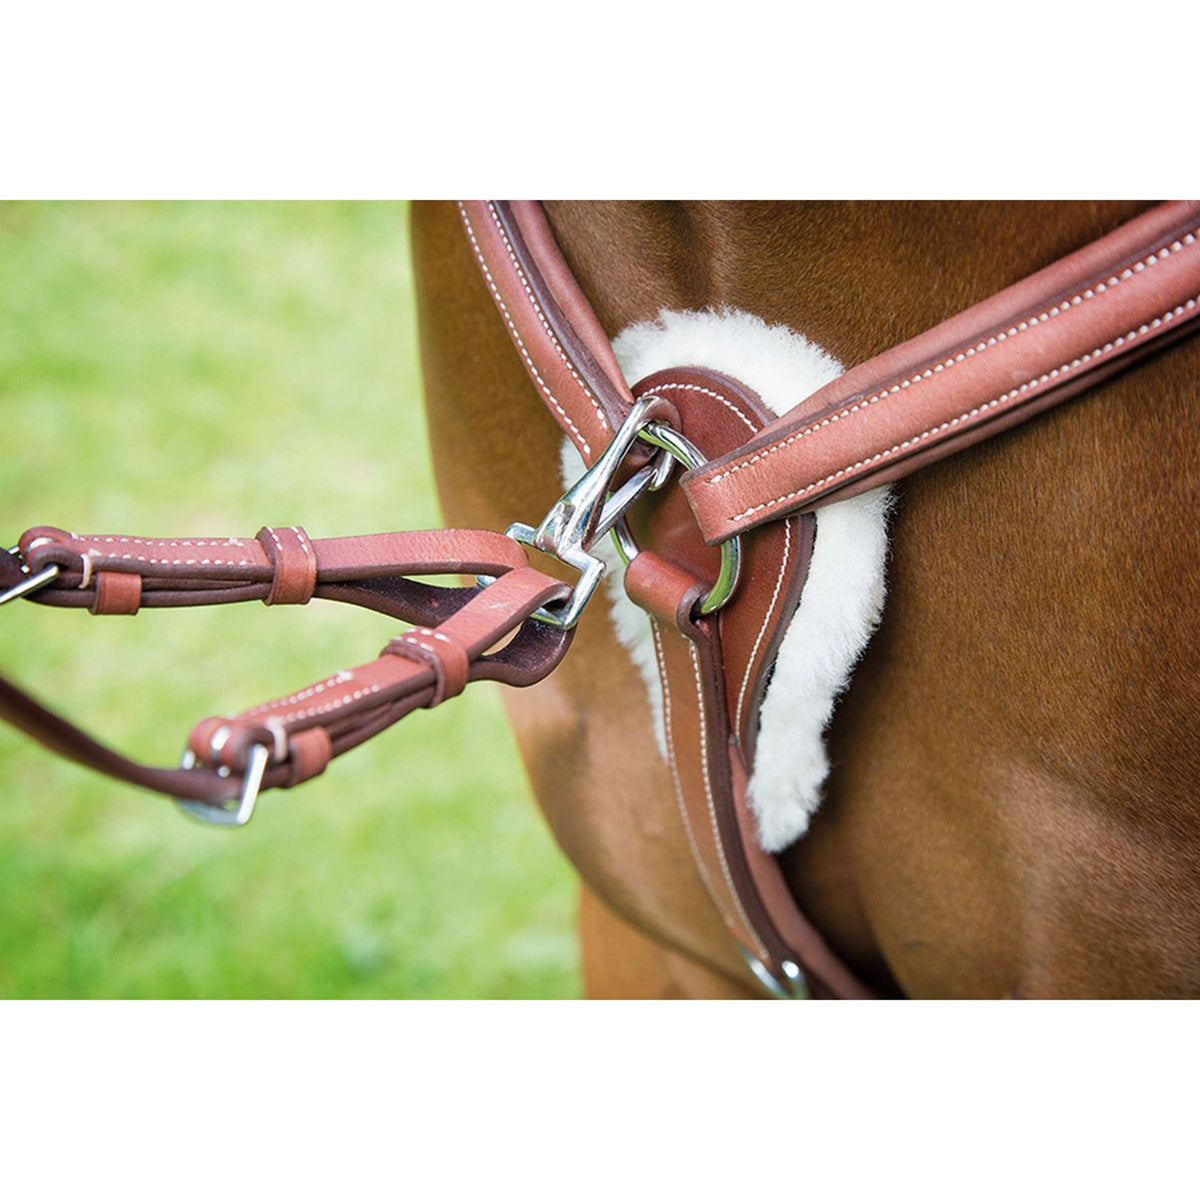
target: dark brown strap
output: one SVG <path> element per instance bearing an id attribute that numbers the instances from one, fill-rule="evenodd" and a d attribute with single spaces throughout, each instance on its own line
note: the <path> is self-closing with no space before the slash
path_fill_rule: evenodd
<path id="1" fill-rule="evenodd" d="M 1195 327 L 1200 313 L 1200 203 L 1163 204 L 1088 246 L 913 339 L 845 373 L 740 447 L 687 476 L 683 483 L 706 539 L 714 543 L 792 512 L 804 512 L 898 478 L 1058 404 Z"/>

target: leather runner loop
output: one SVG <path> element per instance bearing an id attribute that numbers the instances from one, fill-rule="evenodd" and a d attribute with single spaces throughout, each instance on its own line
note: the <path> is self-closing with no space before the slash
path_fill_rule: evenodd
<path id="1" fill-rule="evenodd" d="M 328 730 L 318 726 L 294 734 L 289 740 L 288 777 L 282 786 L 293 787 L 323 773 L 332 756 L 332 743 Z"/>
<path id="2" fill-rule="evenodd" d="M 689 627 L 697 604 L 708 591 L 708 585 L 686 570 L 671 562 L 652 550 L 646 550 L 633 557 L 626 570 L 625 587 L 630 599 L 657 620 L 681 628 Z"/>
<path id="3" fill-rule="evenodd" d="M 429 665 L 433 669 L 436 681 L 433 694 L 425 707 L 434 708 L 445 700 L 458 695 L 464 690 L 468 681 L 469 661 L 466 651 L 457 643 L 441 632 L 427 628 L 415 628 L 395 638 L 385 647 L 384 652 Z"/>
<path id="4" fill-rule="evenodd" d="M 288 604 L 306 604 L 312 597 L 316 587 L 318 572 L 317 557 L 311 541 L 301 527 L 272 528 L 264 526 L 256 535 L 275 571 L 270 591 L 264 599 L 265 605 Z"/>
<path id="5" fill-rule="evenodd" d="M 142 582 L 140 576 L 135 574 L 125 574 L 109 571 L 100 571 L 95 577 L 95 594 L 89 610 L 96 615 L 135 615 L 139 610 L 142 591 Z"/>

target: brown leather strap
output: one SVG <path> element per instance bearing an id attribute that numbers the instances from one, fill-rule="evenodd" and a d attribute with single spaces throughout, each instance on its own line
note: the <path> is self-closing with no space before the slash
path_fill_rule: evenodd
<path id="1" fill-rule="evenodd" d="M 777 860 L 759 847 L 746 794 L 747 773 L 737 740 L 731 737 L 718 620 L 690 616 L 691 603 L 708 585 L 645 551 L 631 562 L 626 579 L 628 593 L 653 614 L 655 644 L 663 686 L 670 768 L 679 808 L 702 882 L 730 932 L 751 962 L 768 971 L 772 984 L 785 991 L 792 983 L 822 997 L 869 998 L 873 995 L 837 958 L 795 903 Z"/>
<path id="2" fill-rule="evenodd" d="M 422 650 L 407 656 L 392 642 L 377 660 L 235 716 L 207 718 L 197 724 L 188 742 L 197 764 L 187 769 L 154 768 L 133 762 L 99 743 L 7 681 L 0 678 L 0 715 L 56 752 L 117 779 L 169 795 L 219 805 L 238 794 L 254 746 L 268 746 L 271 760 L 260 787 L 290 787 L 321 772 L 329 760 L 376 734 L 409 712 L 461 691 L 469 679 L 489 679 L 524 687 L 543 678 L 562 659 L 572 633 L 527 619 L 539 607 L 568 593 L 568 586 L 529 567 L 521 547 L 503 535 L 478 531 L 446 530 L 312 541 L 302 530 L 263 530 L 257 539 L 148 539 L 99 535 L 80 537 L 52 527 L 37 527 L 20 538 L 21 559 L 0 551 L 0 587 L 9 588 L 52 566 L 59 571 L 31 600 L 90 607 L 93 612 L 131 612 L 140 594 L 148 605 L 213 604 L 239 599 L 302 603 L 311 595 L 374 608 L 420 626 L 400 644 Z M 435 587 L 405 575 L 485 574 L 497 577 L 491 587 Z"/>
<path id="3" fill-rule="evenodd" d="M 776 647 L 799 598 L 812 544 L 812 520 L 784 520 L 756 533 L 743 548 L 743 578 L 731 602 L 716 619 L 693 620 L 694 601 L 707 593 L 717 572 L 717 555 L 701 540 L 679 489 L 670 489 L 632 513 L 644 551 L 631 562 L 626 578 L 630 595 L 652 615 L 666 703 L 670 764 L 679 808 L 698 871 L 720 915 L 761 980 L 771 988 L 790 988 L 789 969 L 806 978 L 814 994 L 856 996 L 869 994 L 838 961 L 797 908 L 776 861 L 758 848 L 744 785 L 757 729 L 758 707 Z M 548 407 L 589 464 L 604 450 L 631 400 L 626 386 L 607 387 L 617 368 L 597 320 L 565 264 L 543 215 L 524 212 L 520 228 L 505 204 L 461 205 L 465 227 L 498 309 L 529 374 Z M 707 454 L 714 455 L 743 443 L 771 419 L 756 396 L 742 385 L 711 372 L 685 369 L 657 374 L 635 388 L 638 398 L 657 397 L 671 404 L 680 429 Z M 589 340 L 593 344 L 584 357 L 577 348 Z"/>
<path id="4" fill-rule="evenodd" d="M 540 204 L 528 202 L 472 201 L 458 203 L 466 232 L 498 310 L 527 371 L 548 408 L 589 464 L 605 449 L 633 401 L 604 332 L 563 259 Z M 630 457 L 633 464 L 648 456 L 644 450 Z"/>
<path id="5" fill-rule="evenodd" d="M 1200 203 L 1161 204 L 1112 233 L 940 325 L 841 376 L 740 447 L 688 475 L 682 482 L 707 541 L 716 542 L 792 512 L 803 512 L 893 480 L 1019 422 L 1090 387 L 1142 355 L 1191 330 L 1200 314 Z"/>

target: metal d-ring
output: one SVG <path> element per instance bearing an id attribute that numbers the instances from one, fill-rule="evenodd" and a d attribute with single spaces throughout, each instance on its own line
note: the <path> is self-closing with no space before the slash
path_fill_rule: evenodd
<path id="1" fill-rule="evenodd" d="M 737 586 L 741 567 L 741 543 L 738 535 L 721 542 L 721 556 L 718 577 L 699 606 L 700 614 L 707 615 L 721 608 L 730 598 Z M 654 422 L 639 430 L 639 439 L 665 450 L 688 470 L 704 465 L 708 461 L 695 445 L 672 427 L 660 422 Z M 617 549 L 626 565 L 641 552 L 626 522 L 624 517 L 613 526 L 612 532 Z"/>

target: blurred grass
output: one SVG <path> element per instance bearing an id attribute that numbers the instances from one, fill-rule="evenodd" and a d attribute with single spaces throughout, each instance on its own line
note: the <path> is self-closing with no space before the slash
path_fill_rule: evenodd
<path id="1" fill-rule="evenodd" d="M 0 512 L 9 541 L 30 524 L 139 535 L 252 535 L 263 524 L 303 524 L 313 537 L 439 525 L 420 399 L 405 209 L 392 204 L 9 204 L 0 206 L 0 412 L 3 418 Z M 249 827 L 231 834 L 186 822 L 168 802 L 62 763 L 7 727 L 0 727 L 0 997 L 557 997 L 578 995 L 574 881 L 532 802 L 497 695 L 483 683 L 441 709 L 415 714 L 296 791 L 267 793 Z M 173 764 L 195 719 L 248 706 L 373 657 L 397 627 L 382 616 L 318 602 L 303 609 L 230 608 L 145 612 L 133 620 L 19 604 L 0 612 L 0 670 L 107 742 L 146 761 Z"/>

